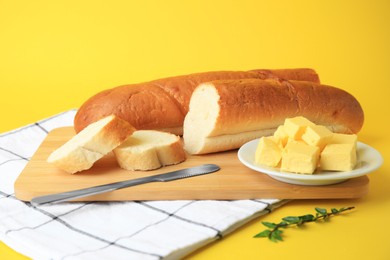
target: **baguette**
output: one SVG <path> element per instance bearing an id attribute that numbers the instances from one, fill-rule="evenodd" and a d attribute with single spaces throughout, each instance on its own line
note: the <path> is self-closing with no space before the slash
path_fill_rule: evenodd
<path id="1" fill-rule="evenodd" d="M 283 124 L 286 117 L 304 116 L 313 122 L 327 127 L 337 133 L 356 133 L 360 131 L 364 120 L 364 113 L 358 101 L 346 91 L 333 87 L 311 82 L 270 79 L 266 80 L 252 79 L 245 79 L 241 80 L 221 80 L 201 84 L 194 91 L 190 101 L 189 110 L 184 122 L 184 146 L 186 151 L 191 154 L 202 154 L 229 150 L 238 148 L 245 143 L 256 138 L 272 134 L 278 126 Z"/>
<path id="2" fill-rule="evenodd" d="M 77 133 L 91 123 L 111 114 L 115 114 L 127 121 L 137 129 L 149 129 L 167 131 L 177 135 L 183 135 L 183 124 L 184 118 L 188 111 L 189 103 L 190 98 L 195 87 L 201 83 L 222 79 L 233 79 L 256 78 L 260 79 L 275 78 L 281 78 L 293 80 L 302 80 L 306 81 L 319 82 L 319 78 L 316 72 L 311 69 L 283 69 L 279 70 L 228 71 L 207 72 L 161 79 L 145 83 L 121 86 L 103 91 L 95 95 L 86 101 L 79 109 L 74 120 L 74 127 Z"/>
<path id="3" fill-rule="evenodd" d="M 164 166 L 176 164 L 182 162 L 187 158 L 181 141 L 178 136 L 164 132 L 152 130 L 138 130 L 133 133 L 126 141 L 114 150 L 114 153 L 121 168 L 128 170 L 153 170 Z"/>
<path id="4" fill-rule="evenodd" d="M 127 139 L 136 129 L 126 121 L 125 121 L 114 115 L 110 115 L 91 124 L 76 135 L 62 146 L 52 152 L 46 161 L 53 164 L 57 167 L 69 173 L 74 173 L 91 168 L 95 162 L 111 151 Z"/>

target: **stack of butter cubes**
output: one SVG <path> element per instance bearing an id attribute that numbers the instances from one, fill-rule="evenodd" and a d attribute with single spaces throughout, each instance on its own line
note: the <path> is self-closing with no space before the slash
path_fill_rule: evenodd
<path id="1" fill-rule="evenodd" d="M 260 138 L 256 151 L 255 158 L 255 164 L 263 165 L 271 167 L 280 167 L 281 171 L 288 172 L 306 174 L 313 174 L 318 168 L 322 171 L 350 171 L 356 166 L 357 160 L 357 135 L 353 134 L 344 134 L 334 133 L 324 126 L 315 124 L 304 117 L 299 116 L 285 119 L 284 124 L 278 127 L 273 136 L 269 136 Z"/>

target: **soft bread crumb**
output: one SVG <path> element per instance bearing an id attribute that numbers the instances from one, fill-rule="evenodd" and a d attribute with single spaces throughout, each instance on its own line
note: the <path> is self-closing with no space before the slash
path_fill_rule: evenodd
<path id="1" fill-rule="evenodd" d="M 154 130 L 137 130 L 125 142 L 114 150 L 114 153 L 121 168 L 128 170 L 153 170 L 164 166 L 176 164 L 182 162 L 186 159 L 186 155 L 179 137 L 173 134 Z"/>

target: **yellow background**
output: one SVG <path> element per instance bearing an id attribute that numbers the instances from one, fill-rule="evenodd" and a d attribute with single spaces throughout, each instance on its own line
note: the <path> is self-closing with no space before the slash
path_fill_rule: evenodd
<path id="1" fill-rule="evenodd" d="M 370 192 L 366 197 L 354 200 L 314 200 L 294 201 L 266 216 L 252 222 L 230 235 L 192 254 L 189 259 L 280 259 L 284 257 L 291 259 L 303 258 L 320 259 L 390 259 L 390 248 L 388 244 L 390 203 L 389 174 L 390 166 L 387 160 L 390 153 L 389 129 L 390 95 L 390 19 L 388 15 L 390 8 L 390 1 L 302 1 L 208 1 L 26 1 L 0 0 L 0 111 L 1 115 L 0 132 L 4 132 L 72 108 L 76 108 L 90 96 L 101 90 L 124 84 L 146 81 L 158 78 L 195 72 L 218 70 L 246 70 L 258 68 L 278 68 L 309 67 L 317 70 L 323 83 L 336 86 L 352 93 L 361 103 L 365 112 L 365 124 L 359 136 L 360 140 L 378 149 L 384 157 L 385 163 L 381 169 L 370 175 Z M 285 241 L 277 244 L 264 240 L 251 237 L 263 228 L 259 221 L 277 222 L 283 216 L 311 213 L 316 206 L 327 207 L 356 206 L 356 210 L 323 224 L 309 224 L 303 228 L 293 228 L 285 231 Z M 26 259 L 20 255 L 0 243 L 0 259 Z"/>

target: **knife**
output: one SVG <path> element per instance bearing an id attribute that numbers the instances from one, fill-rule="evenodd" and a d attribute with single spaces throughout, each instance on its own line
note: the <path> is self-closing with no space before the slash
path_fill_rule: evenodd
<path id="1" fill-rule="evenodd" d="M 124 188 L 152 182 L 166 182 L 186 178 L 207 174 L 217 171 L 221 168 L 214 164 L 206 164 L 198 166 L 192 167 L 157 175 L 150 176 L 136 179 L 123 181 L 85 188 L 66 192 L 42 196 L 36 197 L 31 200 L 32 205 L 41 205 L 49 203 L 54 203 L 61 202 L 83 197 L 99 194 Z"/>

